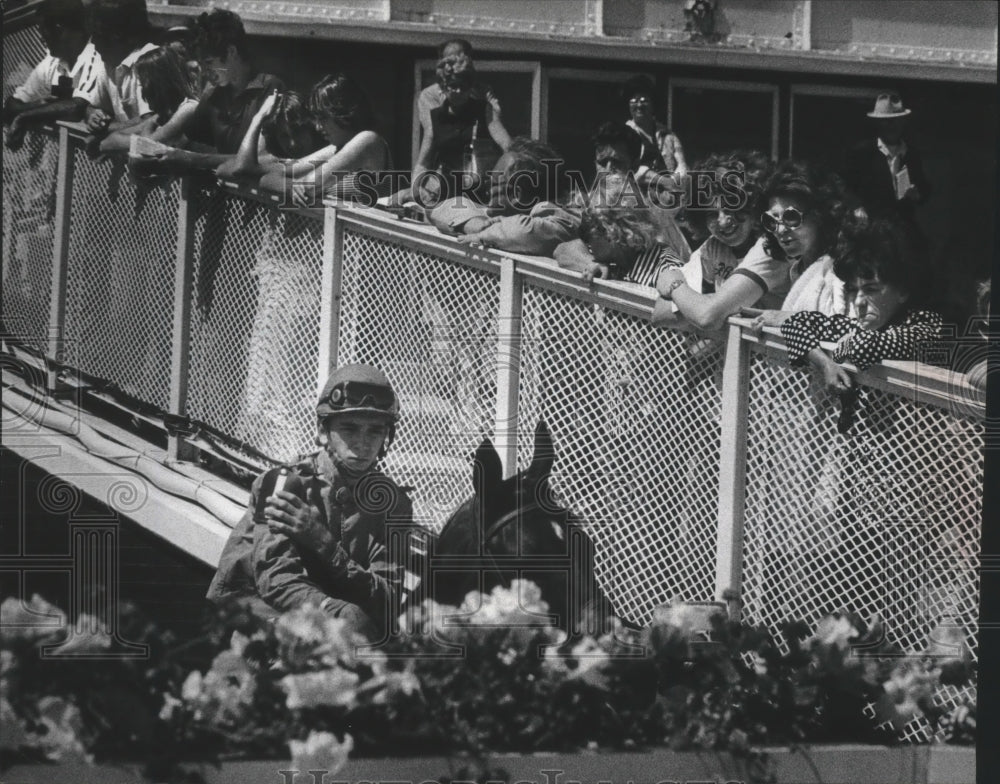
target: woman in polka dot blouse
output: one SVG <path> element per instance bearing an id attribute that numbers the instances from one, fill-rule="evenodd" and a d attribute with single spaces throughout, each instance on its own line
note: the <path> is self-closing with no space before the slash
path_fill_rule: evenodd
<path id="1" fill-rule="evenodd" d="M 927 306 L 931 288 L 931 272 L 922 246 L 909 228 L 903 223 L 861 218 L 845 225 L 835 253 L 834 272 L 845 283 L 848 299 L 853 302 L 854 317 L 807 312 L 795 313 L 781 324 L 781 332 L 788 344 L 789 356 L 793 363 L 802 363 L 806 358 L 822 372 L 827 388 L 832 392 L 843 392 L 852 386 L 850 375 L 838 362 L 851 362 L 862 370 L 885 359 L 902 360 L 919 359 L 920 343 L 940 338 L 943 318 Z M 838 342 L 832 358 L 818 346 L 821 341 Z"/>

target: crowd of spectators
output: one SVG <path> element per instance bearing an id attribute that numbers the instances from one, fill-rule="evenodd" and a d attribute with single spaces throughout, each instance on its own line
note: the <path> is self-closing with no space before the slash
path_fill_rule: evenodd
<path id="1" fill-rule="evenodd" d="M 305 94 L 287 90 L 282 78 L 259 71 L 240 16 L 223 8 L 202 14 L 189 25 L 158 34 L 149 26 L 145 0 L 102 0 L 86 10 L 81 0 L 44 0 L 39 20 L 48 53 L 4 105 L 7 148 L 18 149 L 28 128 L 58 120 L 80 121 L 92 135 L 92 155 L 128 152 L 136 176 L 201 172 L 246 181 L 297 206 L 375 197 L 391 208 L 411 200 L 412 212 L 460 243 L 546 257 L 591 285 L 595 279 L 619 280 L 657 293 L 650 319 L 658 326 L 688 323 L 700 336 L 699 351 L 716 339 L 731 315 L 749 316 L 752 330 L 781 329 L 792 364 L 814 364 L 828 392 L 846 397 L 855 383 L 844 362 L 862 369 L 886 359 L 922 359 L 921 345 L 942 337 L 944 321 L 933 296 L 938 289 L 913 208 L 931 192 L 919 155 L 904 139 L 908 110 L 895 94 L 878 95 L 871 114 L 874 138 L 850 150 L 840 172 L 803 160 L 774 161 L 757 150 L 720 150 L 689 166 L 679 136 L 657 121 L 656 88 L 647 77 L 629 79 L 620 90 L 630 119 L 600 121 L 593 134 L 593 180 L 566 171 L 558 152 L 543 140 L 511 136 L 502 122 L 501 97 L 478 79 L 470 43 L 456 38 L 439 47 L 435 81 L 415 99 L 423 139 L 408 182 L 366 176 L 393 171 L 392 157 L 362 85 L 343 71 L 324 76 Z M 320 606 L 334 614 L 355 612 L 350 600 L 334 595 L 349 582 L 349 596 L 384 593 L 377 532 L 342 545 L 309 538 L 322 528 L 291 492 L 260 499 L 269 507 L 266 559 L 247 547 L 262 480 L 254 485 L 254 502 L 234 535 L 213 589 L 241 587 L 243 558 L 269 571 L 251 587 L 273 608 L 300 601 L 302 567 L 292 545 L 329 555 L 336 567 Z M 399 403 L 380 370 L 353 367 L 331 376 L 319 405 L 320 435 L 336 446 L 368 427 L 366 459 L 338 470 L 360 476 L 371 471 L 392 437 Z M 286 346 L 286 336 L 262 318 L 250 340 L 262 369 L 273 369 Z M 293 285 L 285 268 L 277 270 L 295 308 L 308 301 L 308 276 Z M 331 466 L 304 465 L 300 472 L 329 478 L 325 494 L 344 478 Z M 986 367 L 974 367 L 970 381 L 979 388 L 985 383 Z M 352 450 L 327 449 L 334 463 Z M 821 347 L 823 341 L 837 344 L 831 354 Z"/>
<path id="2" fill-rule="evenodd" d="M 868 262 L 861 274 L 845 265 L 851 242 L 871 231 L 883 239 L 865 246 L 908 259 L 904 301 L 924 298 L 917 255 L 898 249 L 920 243 L 913 207 L 931 191 L 918 154 L 904 139 L 908 111 L 897 94 L 879 95 L 870 114 L 874 138 L 849 150 L 840 172 L 798 159 L 776 162 L 754 150 L 719 151 L 689 166 L 678 135 L 657 121 L 656 89 L 647 77 L 630 78 L 620 89 L 630 119 L 603 121 L 593 134 L 594 178 L 589 184 L 562 169 L 559 153 L 540 140 L 510 136 L 502 121 L 501 97 L 479 79 L 469 42 L 455 38 L 440 45 L 434 82 L 415 99 L 422 138 L 409 182 L 374 177 L 374 192 L 395 207 L 413 199 L 413 211 L 461 243 L 549 257 L 586 280 L 619 279 L 658 291 L 652 322 L 666 327 L 683 320 L 710 337 L 735 313 L 752 317 L 753 328 L 777 327 L 800 338 L 805 325 L 867 347 L 863 358 L 845 350 L 839 356 L 868 362 L 915 357 L 915 343 L 909 339 L 876 341 L 861 337 L 869 332 L 909 329 L 911 309 L 901 307 L 885 319 L 873 320 L 860 312 L 866 284 L 895 286 L 887 268 Z M 240 17 L 220 8 L 194 18 L 189 26 L 155 34 L 148 21 L 145 0 L 101 0 L 87 14 L 81 0 L 46 0 L 41 10 L 41 33 L 50 52 L 4 105 L 8 148 L 21 145 L 26 128 L 58 119 L 80 120 L 94 136 L 91 152 L 127 151 L 138 176 L 204 171 L 249 181 L 297 206 L 320 204 L 324 198 L 355 199 L 373 192 L 358 185 L 360 176 L 393 171 L 389 145 L 378 132 L 365 90 L 345 72 L 324 76 L 306 96 L 287 90 L 281 78 L 258 70 Z M 917 331 L 926 337 L 936 333 L 925 318 Z M 805 311 L 833 321 L 812 321 L 796 315 Z"/>

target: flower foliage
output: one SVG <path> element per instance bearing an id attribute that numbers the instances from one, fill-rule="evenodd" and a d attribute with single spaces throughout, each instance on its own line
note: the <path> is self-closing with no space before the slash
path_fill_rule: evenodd
<path id="1" fill-rule="evenodd" d="M 940 685 L 964 685 L 971 675 L 971 659 L 960 627 L 938 626 L 923 651 L 905 656 L 886 640 L 882 623 L 844 612 L 827 615 L 812 629 L 802 622 L 786 622 L 778 639 L 766 628 L 733 621 L 715 607 L 677 602 L 657 609 L 648 628 L 635 632 L 616 623 L 601 635 L 568 634 L 554 627 L 538 588 L 522 580 L 488 594 L 470 593 L 458 608 L 427 602 L 404 613 L 398 632 L 374 646 L 354 634 L 348 625 L 309 605 L 265 621 L 238 604 L 213 610 L 203 637 L 181 642 L 130 615 L 129 639 L 148 641 L 151 653 L 145 660 L 52 661 L 37 657 L 37 646 L 54 640 L 79 651 L 114 651 L 115 642 L 102 633 L 68 635 L 64 629 L 23 623 L 26 614 L 66 623 L 58 610 L 35 596 L 30 605 L 4 602 L 0 715 L 4 749 L 53 759 L 128 751 L 151 763 L 151 774 L 168 778 L 167 760 L 237 754 L 292 758 L 297 769 L 337 771 L 350 753 L 369 755 L 462 753 L 479 760 L 489 752 L 652 747 L 726 750 L 739 754 L 761 745 L 831 741 L 895 743 L 902 725 L 921 715 L 954 742 L 971 742 L 975 732 L 975 703 L 964 703 L 949 712 L 934 700 Z"/>
<path id="2" fill-rule="evenodd" d="M 65 761 L 131 753 L 150 744 L 155 728 L 155 705 L 161 697 L 149 680 L 150 661 L 170 640 L 149 626 L 128 604 L 119 607 L 118 628 L 121 639 L 130 640 L 133 657 L 122 656 L 124 646 L 111 635 L 106 625 L 94 617 L 83 613 L 69 623 L 65 613 L 36 594 L 28 602 L 8 597 L 0 606 L 0 752 L 6 764 L 21 759 Z"/>

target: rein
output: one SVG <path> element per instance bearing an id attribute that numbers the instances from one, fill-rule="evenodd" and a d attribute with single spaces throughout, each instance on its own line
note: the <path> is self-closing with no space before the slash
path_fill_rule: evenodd
<path id="1" fill-rule="evenodd" d="M 483 547 L 509 523 L 521 516 L 542 508 L 538 502 L 532 502 L 524 508 L 516 508 L 500 517 L 488 528 L 483 537 Z"/>

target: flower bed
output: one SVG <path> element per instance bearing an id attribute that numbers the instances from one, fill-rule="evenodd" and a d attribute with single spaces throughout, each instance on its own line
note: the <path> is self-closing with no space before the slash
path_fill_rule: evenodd
<path id="1" fill-rule="evenodd" d="M 488 779 L 501 773 L 542 782 L 541 771 L 576 767 L 571 779 L 583 781 L 603 770 L 635 770 L 632 781 L 725 777 L 757 782 L 802 772 L 828 756 L 826 751 L 759 751 L 774 744 L 873 743 L 898 744 L 898 728 L 920 714 L 952 740 L 972 742 L 974 705 L 948 716 L 932 699 L 939 683 L 966 683 L 972 669 L 958 629 L 939 628 L 926 651 L 906 657 L 885 642 L 880 624 L 843 613 L 827 616 L 812 631 L 803 623 L 788 623 L 779 642 L 769 632 L 679 603 L 658 609 L 649 628 L 639 634 L 616 626 L 601 637 L 569 636 L 540 620 L 546 609 L 533 585 L 519 584 L 488 596 L 471 594 L 459 609 L 427 603 L 404 616 L 402 631 L 382 645 L 366 647 L 339 622 L 310 607 L 289 612 L 271 624 L 236 606 L 215 612 L 203 637 L 181 642 L 128 615 L 123 638 L 151 645 L 147 659 L 45 660 L 35 652 L 54 627 L 17 627 L 18 604 L 3 603 L 3 758 L 74 760 L 129 757 L 145 762 L 145 772 L 156 781 L 184 778 L 178 759 L 209 762 L 236 755 L 292 760 L 286 764 L 271 763 L 262 770 L 322 770 L 362 781 L 372 772 L 411 770 L 425 778 Z M 873 773 L 913 769 L 905 780 L 925 780 L 946 746 L 881 748 L 860 768 Z M 66 638 L 76 652 L 114 653 L 115 641 L 98 633 Z M 557 752 L 559 757 L 507 757 L 514 753 Z M 869 703 L 875 706 L 874 719 L 864 715 Z M 36 613 L 56 610 L 36 602 Z"/>

